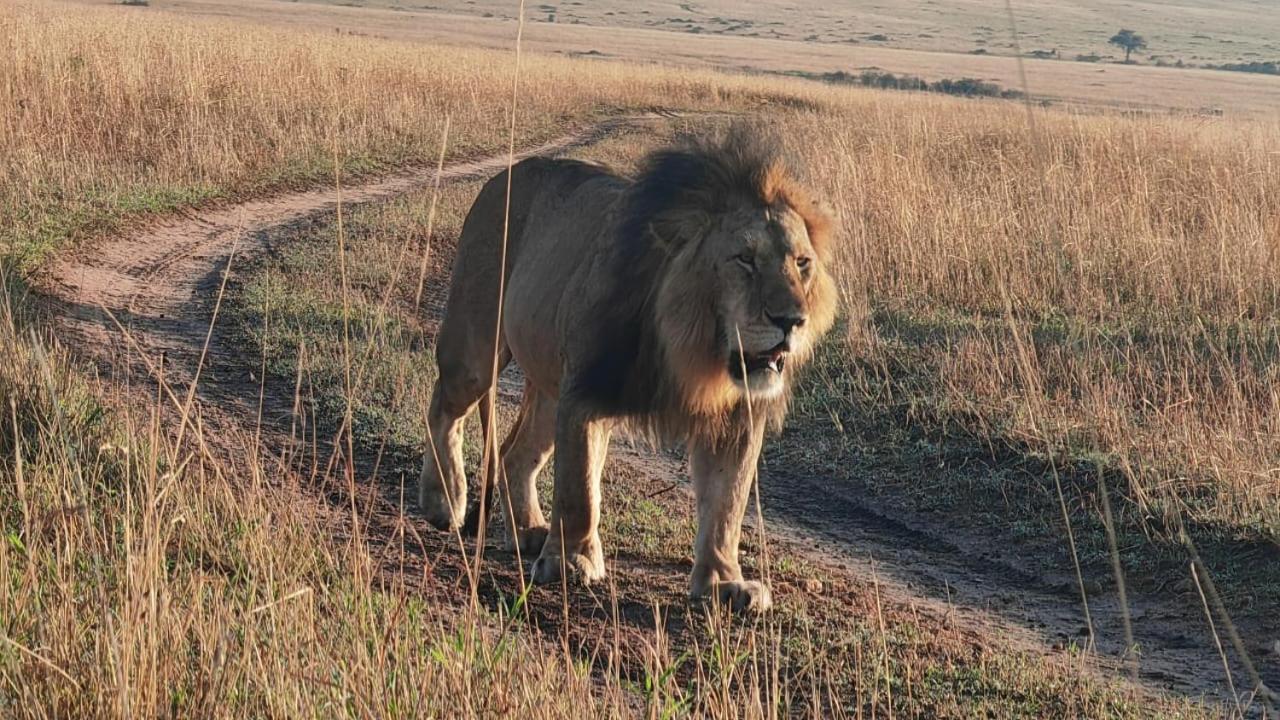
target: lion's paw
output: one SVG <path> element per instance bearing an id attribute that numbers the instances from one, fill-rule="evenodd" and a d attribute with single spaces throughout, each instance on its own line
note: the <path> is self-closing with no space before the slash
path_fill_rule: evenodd
<path id="1" fill-rule="evenodd" d="M 550 532 L 549 526 L 543 525 L 517 530 L 514 538 L 509 533 L 506 542 L 506 549 L 513 552 L 518 549 L 520 556 L 525 558 L 537 556 L 541 551 Z"/>
<path id="2" fill-rule="evenodd" d="M 531 574 L 532 582 L 536 584 L 549 584 L 560 580 L 562 567 L 567 568 L 572 576 L 585 586 L 601 581 L 606 577 L 602 559 L 594 558 L 582 553 L 571 553 L 564 556 L 543 554 L 533 564 Z"/>
<path id="3" fill-rule="evenodd" d="M 769 587 L 764 583 L 757 581 L 740 581 L 719 582 L 715 587 L 715 592 L 714 596 L 720 605 L 729 607 L 735 612 L 761 612 L 769 610 L 772 606 L 772 599 Z"/>
<path id="4" fill-rule="evenodd" d="M 419 492 L 419 507 L 428 523 L 440 530 L 452 531 L 462 528 L 466 519 L 466 505 L 464 500 L 455 505 L 450 503 L 445 493 L 436 488 L 428 486 L 421 486 Z M 461 495 L 465 498 L 465 490 Z"/>

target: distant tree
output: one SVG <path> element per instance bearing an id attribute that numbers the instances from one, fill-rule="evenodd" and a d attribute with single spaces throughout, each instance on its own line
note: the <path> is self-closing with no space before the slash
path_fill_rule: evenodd
<path id="1" fill-rule="evenodd" d="M 1145 39 L 1131 30 L 1126 29 L 1122 29 L 1110 39 L 1109 44 L 1115 45 L 1124 49 L 1125 53 L 1125 64 L 1130 63 L 1131 52 L 1144 50 L 1147 47 Z"/>

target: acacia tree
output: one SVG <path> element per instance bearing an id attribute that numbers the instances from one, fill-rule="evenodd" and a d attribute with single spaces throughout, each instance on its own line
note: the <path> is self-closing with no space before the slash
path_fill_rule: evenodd
<path id="1" fill-rule="evenodd" d="M 1145 39 L 1131 30 L 1125 29 L 1121 29 L 1119 32 L 1110 38 L 1109 43 L 1125 49 L 1125 64 L 1130 63 L 1131 52 L 1144 50 L 1147 47 Z"/>

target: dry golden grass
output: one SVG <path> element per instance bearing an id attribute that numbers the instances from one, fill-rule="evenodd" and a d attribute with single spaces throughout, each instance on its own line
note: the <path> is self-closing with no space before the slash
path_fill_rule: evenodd
<path id="1" fill-rule="evenodd" d="M 823 2 L 819 0 L 760 0 L 750 3 L 728 0 L 673 3 L 660 0 L 617 2 L 598 0 L 592 3 L 542 2 L 527 5 L 529 17 L 540 24 L 601 26 L 685 34 L 796 40 L 825 44 L 848 43 L 860 49 L 883 47 L 966 53 L 979 48 L 997 55 L 1012 55 L 1014 50 L 1005 2 L 981 3 L 964 0 L 937 0 L 927 3 L 887 0 L 873 4 Z M 1119 28 L 1133 28 L 1151 40 L 1151 51 L 1134 57 L 1144 63 L 1160 57 L 1171 63 L 1180 58 L 1191 64 L 1276 56 L 1280 49 L 1280 16 L 1260 11 L 1256 0 L 1216 0 L 1130 3 L 1123 0 L 1078 0 L 1068 5 L 1047 0 L 1011 0 L 1025 50 L 1057 50 L 1064 59 L 1094 53 L 1122 60 L 1123 52 L 1106 41 Z M 435 0 L 427 10 L 476 18 L 492 17 L 510 19 L 516 15 L 516 5 L 508 0 Z M 317 0 L 330 5 L 412 9 L 394 0 Z"/>
<path id="2" fill-rule="evenodd" d="M 824 73 L 838 71 L 858 73 L 867 68 L 918 75 L 929 80 L 970 77 L 993 81 L 1006 88 L 1021 88 L 1018 62 L 1007 54 L 1011 37 L 1003 4 L 970 3 L 968 19 L 984 27 L 976 37 L 991 40 L 992 55 L 974 55 L 967 52 L 938 52 L 938 27 L 927 33 L 936 36 L 914 44 L 899 33 L 888 43 L 862 41 L 852 45 L 833 35 L 846 32 L 859 37 L 884 30 L 867 30 L 865 25 L 849 24 L 821 33 L 822 42 L 801 42 L 788 32 L 774 34 L 780 25 L 754 25 L 760 37 L 708 32 L 693 34 L 667 22 L 643 28 L 644 21 L 662 21 L 666 15 L 715 14 L 708 3 L 687 3 L 695 10 L 675 9 L 671 3 L 655 3 L 650 15 L 634 2 L 625 4 L 630 17 L 605 16 L 605 24 L 573 24 L 568 17 L 609 12 L 608 3 L 574 6 L 565 3 L 559 21 L 549 24 L 536 5 L 529 5 L 524 48 L 546 54 L 579 55 L 614 61 L 674 64 L 739 72 L 743 71 Z M 1134 109 L 1140 112 L 1197 112 L 1214 108 L 1231 115 L 1273 116 L 1280 111 L 1280 78 L 1256 74 L 1140 65 L 1101 64 L 1028 58 L 1023 62 L 1032 94 L 1060 105 Z M 510 49 L 515 33 L 514 2 L 490 19 L 478 5 L 467 4 L 467 15 L 403 6 L 397 8 L 349 6 L 354 4 L 282 3 L 271 0 L 156 0 L 139 14 L 166 12 L 203 18 L 233 18 L 241 22 L 301 30 L 332 32 L 336 29 L 394 40 L 472 48 Z M 1089 47 L 1100 48 L 1115 29 L 1110 22 L 1069 17 L 1068 9 L 1046 0 L 1015 2 L 1024 51 L 1057 47 L 1070 54 L 1070 43 L 1050 43 L 1046 36 L 1086 21 L 1095 37 Z M 941 10 L 941 4 L 885 3 L 893 14 L 906 5 L 924 14 Z M 793 27 L 811 19 L 802 12 L 786 10 L 787 17 L 770 21 Z M 1208 30 L 1227 50 L 1244 50 L 1240 37 L 1225 38 L 1216 30 Z M 1248 34 L 1254 39 L 1274 44 L 1263 22 Z M 1167 56 L 1170 51 L 1164 32 L 1153 42 L 1153 52 Z M 824 14 L 860 14 L 866 7 L 825 8 Z M 1184 31 L 1202 31 L 1170 12 L 1168 17 Z M 1045 32 L 1034 30 L 1032 8 L 1039 8 Z M 997 13 L 998 23 L 976 16 Z M 765 4 L 752 12 L 770 12 Z M 1260 58 L 1273 57 L 1275 53 L 1262 52 Z M 1105 23 L 1100 31 L 1093 22 Z"/>
<path id="3" fill-rule="evenodd" d="M 1197 518 L 1280 533 L 1280 398 L 1276 385 L 1280 343 L 1280 165 L 1268 142 L 1280 129 L 1275 122 L 1129 119 L 1037 113 L 1032 132 L 1024 109 L 1015 104 L 987 104 L 979 114 L 958 101 L 882 96 L 872 103 L 855 100 L 823 113 L 794 115 L 785 122 L 796 150 L 811 159 L 810 169 L 838 207 L 846 233 L 842 271 L 851 318 L 848 346 L 831 367 L 845 389 L 855 358 L 871 369 L 851 377 L 858 404 L 909 407 L 908 417 L 1000 442 L 1123 471 L 1142 510 L 1168 521 L 1185 509 Z"/>
<path id="4" fill-rule="evenodd" d="M 471 603 L 448 609 L 379 569 L 386 557 L 351 539 L 351 520 L 308 489 L 268 482 L 277 471 L 255 460 L 217 456 L 171 441 L 172 410 L 131 401 L 114 417 L 62 350 L 36 333 L 8 285 L 0 309 L 0 599 L 0 707 L 16 715 L 391 716 L 395 715 L 572 717 L 681 711 L 766 717 L 776 706 L 816 715 L 886 706 L 881 687 L 918 694 L 941 713 L 1140 715 L 1145 710 L 1023 660 L 980 652 L 911 620 L 867 624 L 843 651 L 866 661 L 852 670 L 779 623 L 745 635 L 709 621 L 707 644 L 685 658 L 658 631 L 624 676 Z M 820 402 L 950 430 L 1123 469 L 1140 504 L 1229 524 L 1275 528 L 1277 244 L 1280 171 L 1266 149 L 1274 124 L 1038 116 L 1032 133 L 1019 106 L 812 88 L 796 92 L 817 110 L 781 113 L 789 135 L 845 222 L 842 277 L 850 321 L 819 369 Z M 455 155 L 502 147 L 510 79 L 509 56 L 173 21 L 169 18 L 21 5 L 2 9 L 0 104 L 20 109 L 1 118 L 0 152 L 10 164 L 0 182 L 0 222 L 10 254 L 32 269 L 50 251 L 141 214 L 325 179 L 337 154 L 349 174 L 433 158 L 445 116 L 452 116 Z M 636 105 L 737 107 L 782 94 L 779 82 L 537 58 L 528 62 L 520 100 L 520 143 L 554 134 L 571 118 Z M 783 643 L 812 662 L 779 679 L 767 675 Z M 253 457 L 250 438 L 222 438 L 219 446 Z M 385 232 L 423 221 L 402 207 Z M 837 682 L 862 683 L 833 700 Z M 936 671 L 932 685 L 909 668 Z"/>
<path id="5" fill-rule="evenodd" d="M 59 244 L 112 229 L 124 217 L 168 211 L 215 198 L 239 197 L 269 189 L 332 178 L 335 155 L 347 176 L 416 163 L 435 162 L 446 118 L 450 118 L 449 157 L 464 157 L 505 147 L 514 62 L 512 54 L 404 45 L 339 34 L 301 33 L 216 22 L 184 22 L 163 14 L 139 14 L 132 8 L 90 8 L 52 3 L 25 3 L 0 7 L 0 108 L 0 154 L 7 168 L 0 180 L 0 246 L 30 267 Z M 563 131 L 568 120 L 623 108 L 732 107 L 777 91 L 778 86 L 743 78 L 573 62 L 552 58 L 526 58 L 522 71 L 517 142 L 522 145 Z"/>
<path id="6" fill-rule="evenodd" d="M 5 534 L 0 550 L 0 713 L 8 717 L 485 717 L 513 712 L 530 717 L 575 717 L 580 710 L 614 717 L 626 708 L 617 681 L 600 692 L 590 674 L 533 634 L 517 632 L 508 619 L 475 606 L 454 608 L 418 591 L 412 572 L 391 580 L 377 571 L 381 560 L 362 544 L 335 537 L 353 526 L 310 492 L 285 482 L 273 465 L 256 462 L 252 438 L 222 439 L 222 447 L 239 448 L 242 458 L 230 460 L 176 445 L 166 428 L 183 421 L 164 400 L 115 416 L 100 403 L 106 389 L 85 382 L 63 348 L 33 333 L 4 286 L 0 310 L 0 391 L 5 417 L 0 447 L 0 518 Z M 400 539 L 400 564 L 410 543 L 411 537 Z M 654 655 L 655 672 L 667 659 Z"/>

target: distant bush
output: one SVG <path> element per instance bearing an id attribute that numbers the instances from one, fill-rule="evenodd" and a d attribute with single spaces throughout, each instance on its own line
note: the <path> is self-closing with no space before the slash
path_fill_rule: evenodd
<path id="1" fill-rule="evenodd" d="M 896 75 L 891 73 L 866 70 L 859 77 L 860 84 L 870 87 L 876 87 L 886 89 L 911 90 L 929 90 L 929 83 L 919 77 L 908 75 Z"/>
<path id="2" fill-rule="evenodd" d="M 971 78 L 961 78 L 959 79 L 943 79 L 931 84 L 930 89 L 934 91 L 953 95 L 968 96 L 1011 97 L 1022 97 L 1022 92 L 1015 90 L 1007 90 L 1002 88 L 998 84 Z"/>
<path id="3" fill-rule="evenodd" d="M 1215 65 L 1205 65 L 1204 68 L 1219 70 L 1274 75 L 1280 75 L 1280 61 L 1253 61 L 1245 63 L 1231 63 Z"/>
<path id="4" fill-rule="evenodd" d="M 914 75 L 902 75 L 869 69 L 857 74 L 841 71 L 829 72 L 818 75 L 800 72 L 790 74 L 821 80 L 825 82 L 841 84 L 854 84 L 883 89 L 937 92 L 952 95 L 971 97 L 1021 98 L 1024 94 L 1019 90 L 1006 89 L 995 83 L 972 78 L 946 79 L 931 82 Z"/>
<path id="5" fill-rule="evenodd" d="M 128 6 L 143 7 L 149 6 L 149 0 L 119 0 L 120 5 Z"/>

